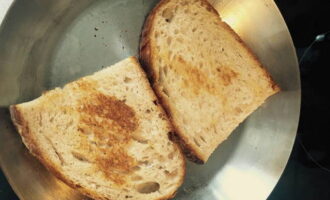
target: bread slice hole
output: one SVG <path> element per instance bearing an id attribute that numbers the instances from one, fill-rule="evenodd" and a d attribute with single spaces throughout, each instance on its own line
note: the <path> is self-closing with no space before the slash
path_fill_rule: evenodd
<path id="1" fill-rule="evenodd" d="M 139 143 L 143 144 L 147 144 L 148 142 L 148 140 L 147 140 L 141 136 L 139 135 L 133 134 L 132 137 L 132 139 Z"/>
<path id="2" fill-rule="evenodd" d="M 126 188 L 121 189 L 125 192 L 128 192 L 131 191 Z"/>
<path id="3" fill-rule="evenodd" d="M 128 83 L 132 81 L 132 79 L 128 77 L 125 77 L 124 80 L 125 83 Z"/>
<path id="4" fill-rule="evenodd" d="M 149 165 L 149 161 L 145 160 L 143 161 L 139 161 L 138 164 L 141 165 Z"/>
<path id="5" fill-rule="evenodd" d="M 131 169 L 134 171 L 138 171 L 141 170 L 141 167 L 139 166 L 135 166 Z"/>
<path id="6" fill-rule="evenodd" d="M 94 182 L 88 181 L 88 184 L 92 187 L 96 189 L 97 189 L 101 186 L 100 185 Z M 85 176 L 90 177 L 90 174 L 84 174 Z M 76 187 L 81 188 L 79 187 L 83 187 L 80 185 L 76 185 Z"/>
<path id="7" fill-rule="evenodd" d="M 185 6 L 189 4 L 188 3 L 187 1 L 182 1 L 180 2 L 181 6 Z"/>
<path id="8" fill-rule="evenodd" d="M 165 19 L 166 22 L 170 23 L 172 20 L 174 16 L 174 12 L 172 11 L 175 11 L 171 8 L 166 8 L 162 13 L 162 15 Z"/>
<path id="9" fill-rule="evenodd" d="M 168 154 L 168 157 L 171 161 L 174 157 L 174 152 L 172 152 Z"/>
<path id="10" fill-rule="evenodd" d="M 171 172 L 167 170 L 164 171 L 165 175 L 171 178 L 176 177 L 178 173 L 178 170 L 177 169 Z"/>
<path id="11" fill-rule="evenodd" d="M 171 97 L 170 96 L 167 89 L 165 88 L 163 88 L 162 91 L 167 97 Z"/>
<path id="12" fill-rule="evenodd" d="M 163 68 L 163 72 L 164 76 L 167 76 L 168 74 L 168 68 L 166 64 Z M 171 53 L 172 53 L 172 51 L 168 52 Z"/>
<path id="13" fill-rule="evenodd" d="M 212 8 L 210 6 L 206 6 L 206 9 L 210 12 L 212 12 Z"/>
<path id="14" fill-rule="evenodd" d="M 241 114 L 243 111 L 240 107 L 236 107 L 235 110 L 237 114 Z"/>
<path id="15" fill-rule="evenodd" d="M 160 184 L 157 182 L 144 182 L 146 183 L 142 183 L 138 185 L 137 186 L 137 191 L 142 194 L 146 194 L 153 193 L 159 190 L 160 188 Z"/>
<path id="16" fill-rule="evenodd" d="M 183 38 L 179 37 L 175 40 L 177 40 L 177 42 L 182 43 L 184 42 Z"/>
<path id="17" fill-rule="evenodd" d="M 72 156 L 78 160 L 82 162 L 88 162 L 89 163 L 90 162 L 88 158 L 85 157 L 85 156 L 78 152 L 73 152 L 75 151 L 71 152 Z"/>
<path id="18" fill-rule="evenodd" d="M 143 156 L 142 159 L 144 160 L 149 159 L 149 156 Z M 148 148 L 153 149 L 153 148 L 149 146 Z"/>
<path id="19" fill-rule="evenodd" d="M 206 143 L 206 141 L 204 137 L 202 136 L 200 136 L 200 139 L 204 142 Z"/>
<path id="20" fill-rule="evenodd" d="M 159 36 L 159 32 L 156 31 L 154 34 L 155 38 L 158 38 Z"/>
<path id="21" fill-rule="evenodd" d="M 195 144 L 199 147 L 201 146 L 199 142 L 198 142 L 196 138 L 193 139 L 193 140 Z"/>
<path id="22" fill-rule="evenodd" d="M 60 163 L 62 166 L 66 164 L 62 156 L 58 151 L 51 140 L 51 139 L 46 136 L 43 136 L 47 141 L 50 145 L 55 154 L 60 162 Z"/>

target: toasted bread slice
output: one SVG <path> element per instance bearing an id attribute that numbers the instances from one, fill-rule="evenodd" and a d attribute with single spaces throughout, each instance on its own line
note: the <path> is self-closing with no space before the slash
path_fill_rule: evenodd
<path id="1" fill-rule="evenodd" d="M 163 0 L 152 10 L 145 23 L 140 42 L 140 59 L 143 66 L 146 70 L 156 93 L 159 97 L 176 130 L 174 137 L 178 140 L 188 157 L 198 163 L 205 163 L 217 146 L 225 140 L 230 134 L 245 118 L 262 104 L 267 98 L 280 90 L 251 51 L 247 47 L 238 36 L 220 17 L 216 10 L 205 0 Z"/>
<path id="2" fill-rule="evenodd" d="M 162 200 L 171 198 L 182 183 L 185 171 L 185 164 L 183 155 L 179 147 L 168 139 L 168 134 L 171 130 L 171 126 L 165 114 L 159 105 L 144 73 L 136 59 L 132 57 L 111 66 L 94 74 L 65 85 L 63 89 L 57 88 L 44 94 L 35 100 L 10 107 L 12 119 L 28 149 L 54 174 L 70 186 L 95 199 L 142 200 Z"/>

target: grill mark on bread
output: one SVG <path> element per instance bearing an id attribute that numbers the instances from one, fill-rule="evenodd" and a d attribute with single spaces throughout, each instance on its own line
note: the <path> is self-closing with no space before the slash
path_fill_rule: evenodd
<path id="1" fill-rule="evenodd" d="M 82 111 L 89 114 L 90 115 L 95 115 L 101 118 L 110 119 L 114 121 L 116 123 L 124 130 L 129 131 L 133 131 L 136 129 L 137 125 L 135 114 L 134 110 L 128 106 L 122 101 L 119 100 L 114 97 L 108 96 L 106 96 L 100 93 L 97 96 L 93 96 L 90 100 L 90 104 L 85 104 L 83 107 Z"/>
<path id="2" fill-rule="evenodd" d="M 181 56 L 178 56 L 170 62 L 168 62 L 172 64 L 169 67 L 176 71 L 176 75 L 181 76 L 182 78 L 182 82 L 183 88 L 190 89 L 192 93 L 188 92 L 184 93 L 187 95 L 195 94 L 191 96 L 200 94 L 201 90 L 207 89 L 205 90 L 210 93 L 214 93 L 213 89 L 212 91 L 212 86 L 207 87 L 209 81 L 205 73 L 198 69 L 190 63 L 182 58 Z M 166 56 L 163 57 L 166 58 Z"/>
<path id="3" fill-rule="evenodd" d="M 138 127 L 138 122 L 134 110 L 122 101 L 114 97 L 105 95 L 99 92 L 95 88 L 97 83 L 92 81 L 84 81 L 77 84 L 79 88 L 86 92 L 81 99 L 79 104 L 80 120 L 78 131 L 82 133 L 84 140 L 79 147 L 80 148 L 85 150 L 85 155 L 81 155 L 90 161 L 97 163 L 98 168 L 103 172 L 105 176 L 119 185 L 125 184 L 123 173 L 131 173 L 133 168 L 136 166 L 136 161 L 126 151 L 127 147 L 134 138 L 133 133 Z M 92 157 L 89 152 L 93 152 Z"/>
<path id="4" fill-rule="evenodd" d="M 238 77 L 238 73 L 237 73 L 231 69 L 225 66 L 223 66 L 216 69 L 219 69 L 219 76 L 220 76 L 222 81 L 225 86 L 227 86 L 231 84 L 233 80 L 234 79 Z"/>
<path id="5" fill-rule="evenodd" d="M 215 73 L 220 77 L 219 82 L 214 81 L 214 79 L 208 78 L 212 74 L 208 74 L 201 69 L 200 69 L 189 62 L 185 60 L 180 56 L 179 56 L 171 62 L 172 64 L 170 67 L 176 71 L 178 76 L 182 76 L 182 80 L 183 88 L 191 90 L 192 93 L 188 92 L 184 93 L 188 96 L 193 94 L 198 96 L 203 90 L 213 95 L 220 95 L 219 91 L 216 89 L 216 85 L 223 84 L 221 85 L 227 86 L 231 84 L 238 77 L 238 73 L 237 73 L 228 67 L 224 66 L 219 66 L 221 67 L 216 68 Z M 158 77 L 158 81 L 161 81 L 163 79 L 160 77 Z"/>

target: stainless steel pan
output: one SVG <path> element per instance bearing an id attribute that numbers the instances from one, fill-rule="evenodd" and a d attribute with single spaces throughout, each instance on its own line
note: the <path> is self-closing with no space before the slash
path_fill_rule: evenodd
<path id="1" fill-rule="evenodd" d="M 10 121 L 7 109 L 8 105 L 32 99 L 40 95 L 43 90 L 47 90 L 98 70 L 105 66 L 110 65 L 130 55 L 136 55 L 140 32 L 145 16 L 157 2 L 156 0 L 18 0 L 1 0 L 0 5 L 0 153 L 0 164 L 14 190 L 22 200 L 55 200 L 62 199 L 73 200 L 83 198 L 81 196 L 48 173 L 26 150 Z M 189 163 L 185 183 L 179 191 L 175 200 L 265 200 L 279 179 L 289 157 L 296 134 L 300 105 L 300 84 L 298 66 L 295 52 L 290 35 L 281 14 L 272 0 L 212 0 L 213 4 L 222 16 L 254 51 L 284 91 L 269 99 L 267 103 L 250 116 L 212 156 L 206 165 L 200 166 Z"/>

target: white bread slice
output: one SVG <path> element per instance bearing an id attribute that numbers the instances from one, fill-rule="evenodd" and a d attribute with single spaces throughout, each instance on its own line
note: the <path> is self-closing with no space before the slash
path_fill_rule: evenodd
<path id="1" fill-rule="evenodd" d="M 217 12 L 206 0 L 162 0 L 149 15 L 145 23 L 140 42 L 140 60 L 148 75 L 152 85 L 171 121 L 176 130 L 173 138 L 178 141 L 189 158 L 198 163 L 205 163 L 217 146 L 225 140 L 230 134 L 245 118 L 262 104 L 267 98 L 280 90 L 254 55 L 238 36 L 226 23 L 222 21 Z"/>
<path id="2" fill-rule="evenodd" d="M 63 89 L 57 88 L 46 93 L 35 100 L 10 107 L 12 119 L 28 149 L 53 173 L 64 182 L 86 195 L 95 199 L 110 200 L 163 200 L 173 197 L 178 187 L 182 184 L 185 171 L 185 163 L 183 155 L 179 147 L 168 139 L 168 134 L 171 130 L 171 126 L 163 110 L 159 105 L 146 77 L 136 58 L 131 57 L 94 74 L 65 85 Z"/>

